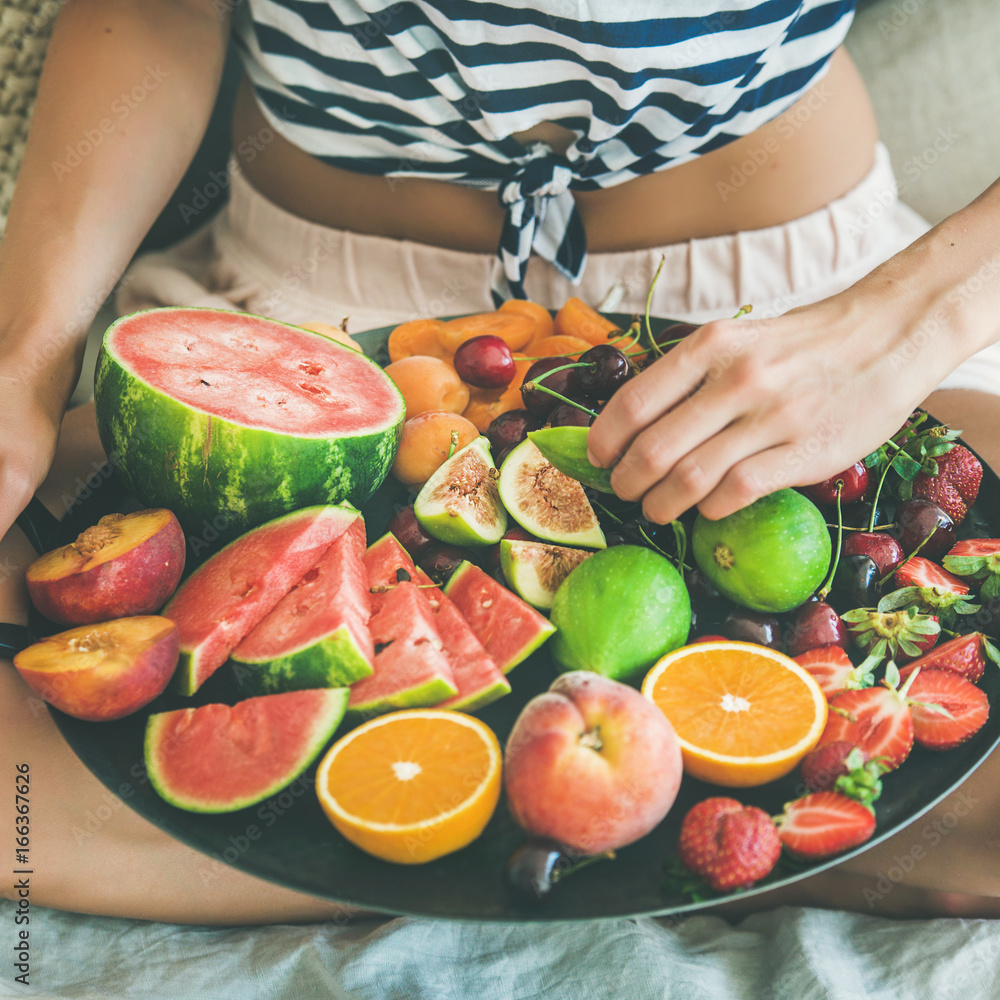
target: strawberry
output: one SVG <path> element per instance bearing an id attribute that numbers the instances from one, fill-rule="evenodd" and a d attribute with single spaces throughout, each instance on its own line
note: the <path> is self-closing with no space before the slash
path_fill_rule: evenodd
<path id="1" fill-rule="evenodd" d="M 863 688 L 871 685 L 875 679 L 869 671 L 874 664 L 869 664 L 867 660 L 860 667 L 855 667 L 843 649 L 836 645 L 829 645 L 810 650 L 793 657 L 817 682 L 828 700 L 845 690 Z"/>
<path id="2" fill-rule="evenodd" d="M 905 697 L 905 692 L 885 686 L 843 692 L 831 700 L 829 717 L 818 745 L 844 740 L 862 749 L 870 758 L 884 757 L 887 770 L 895 769 L 907 758 L 914 741 L 913 721 Z"/>
<path id="3" fill-rule="evenodd" d="M 921 556 L 913 556 L 896 569 L 894 576 L 895 585 L 899 588 L 913 587 L 958 595 L 964 595 L 970 593 L 970 587 L 963 581 L 934 562 Z"/>
<path id="4" fill-rule="evenodd" d="M 677 854 L 685 866 L 700 876 L 716 891 L 725 891 L 748 887 L 771 872 L 779 857 L 781 846 L 774 823 L 764 810 L 751 806 L 745 806 L 735 799 L 724 797 L 713 797 L 698 803 L 687 813 L 682 822 Z"/>
<path id="5" fill-rule="evenodd" d="M 936 475 L 923 471 L 914 478 L 912 485 L 912 496 L 927 499 L 935 503 L 951 516 L 956 525 L 961 523 L 978 494 L 983 472 L 981 462 L 963 445 L 955 444 L 948 451 L 933 458 L 936 463 Z"/>
<path id="6" fill-rule="evenodd" d="M 984 672 L 987 655 L 996 662 L 1000 661 L 1000 655 L 982 632 L 973 632 L 958 636 L 937 646 L 930 652 L 913 661 L 900 671 L 900 677 L 904 681 L 916 668 L 948 670 L 963 676 L 972 683 L 979 682 Z"/>
<path id="7" fill-rule="evenodd" d="M 791 854 L 805 860 L 818 860 L 840 853 L 867 841 L 875 830 L 875 816 L 869 808 L 842 794 L 830 791 L 819 791 L 785 804 L 784 813 L 776 819 L 780 841 Z"/>
<path id="8" fill-rule="evenodd" d="M 993 600 L 1000 596 L 1000 539 L 975 538 L 957 542 L 942 559 L 945 569 L 958 576 L 967 577 L 980 584 L 980 597 L 985 600 Z"/>
<path id="9" fill-rule="evenodd" d="M 926 669 L 919 672 L 910 685 L 909 700 L 916 742 L 932 750 L 948 750 L 956 747 L 976 733 L 985 723 L 989 715 L 989 704 L 985 692 L 961 675 L 951 670 Z"/>
<path id="10" fill-rule="evenodd" d="M 841 616 L 853 633 L 855 643 L 873 657 L 880 659 L 888 657 L 903 662 L 921 655 L 936 643 L 940 630 L 940 625 L 937 616 L 920 613 L 915 607 L 908 607 L 898 610 L 883 610 L 881 601 L 879 609 L 863 608 L 847 611 Z"/>
<path id="11" fill-rule="evenodd" d="M 869 807 L 881 794 L 882 789 L 880 776 L 887 770 L 882 759 L 870 760 L 865 751 L 847 741 L 834 741 L 816 747 L 805 756 L 800 765 L 800 775 L 805 786 L 811 791 L 837 791 Z"/>

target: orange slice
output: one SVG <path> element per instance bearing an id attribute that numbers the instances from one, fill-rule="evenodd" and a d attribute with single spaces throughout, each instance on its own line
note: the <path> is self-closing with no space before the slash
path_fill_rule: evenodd
<path id="1" fill-rule="evenodd" d="M 744 642 L 716 641 L 683 646 L 661 658 L 644 679 L 641 692 L 658 706 L 673 725 L 680 742 L 685 772 L 699 779 L 727 787 L 747 787 L 766 783 L 789 773 L 817 743 L 827 720 L 827 701 L 816 681 L 795 660 L 766 647 Z"/>
<path id="2" fill-rule="evenodd" d="M 461 849 L 480 835 L 495 810 L 501 787 L 501 751 L 495 734 L 478 719 L 458 712 L 414 709 L 393 712 L 360 725 L 332 746 L 318 767 L 316 786 L 320 804 L 335 828 L 349 841 L 377 858 L 403 864 L 420 864 Z"/>

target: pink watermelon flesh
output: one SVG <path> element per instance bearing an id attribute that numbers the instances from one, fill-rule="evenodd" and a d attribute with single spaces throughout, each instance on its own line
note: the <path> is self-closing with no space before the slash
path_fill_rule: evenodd
<path id="1" fill-rule="evenodd" d="M 233 706 L 214 704 L 155 714 L 148 719 L 145 740 L 145 761 L 151 783 L 161 797 L 184 810 L 208 813 L 230 812 L 260 802 L 292 782 L 313 761 L 333 735 L 343 717 L 347 701 L 347 688 L 324 689 L 277 694 L 248 699 Z"/>
<path id="2" fill-rule="evenodd" d="M 368 625 L 371 609 L 368 579 L 363 560 L 366 541 L 364 520 L 359 516 L 253 630 L 239 644 L 230 656 L 236 663 L 237 682 L 245 694 L 265 694 L 279 691 L 348 685 L 373 672 L 374 645 Z"/>
<path id="3" fill-rule="evenodd" d="M 434 613 L 434 621 L 443 643 L 443 650 L 448 659 L 457 688 L 457 694 L 441 703 L 437 707 L 471 711 L 483 706 L 510 692 L 510 684 L 455 606 L 424 572 L 415 566 L 409 555 L 392 534 L 388 533 L 370 546 L 364 557 L 371 588 L 395 586 L 400 569 L 418 586 Z"/>
<path id="4" fill-rule="evenodd" d="M 372 595 L 373 615 L 369 624 L 375 645 L 374 674 L 351 685 L 348 711 L 372 715 L 398 708 L 432 706 L 456 694 L 457 690 L 429 605 L 414 583 L 403 583 L 389 590 Z"/>
<path id="5" fill-rule="evenodd" d="M 209 559 L 184 582 L 161 613 L 179 626 L 181 656 L 174 682 L 181 694 L 193 694 L 216 669 L 223 664 L 242 639 L 269 613 L 359 515 L 352 506 L 327 506 L 308 507 L 263 524 L 235 540 Z"/>
<path id="6" fill-rule="evenodd" d="M 461 563 L 445 586 L 445 593 L 454 603 L 487 651 L 494 659 L 501 670 L 506 674 L 549 638 L 555 631 L 555 627 L 541 614 L 478 567 L 466 561 Z"/>
<path id="7" fill-rule="evenodd" d="M 144 382 L 183 404 L 240 425 L 303 437 L 371 431 L 373 413 L 397 414 L 400 399 L 379 368 L 358 352 L 317 334 L 254 316 L 204 309 L 174 310 L 160 323 L 145 321 L 141 338 L 130 334 L 126 323 L 111 332 L 108 347 L 123 366 L 141 374 Z"/>

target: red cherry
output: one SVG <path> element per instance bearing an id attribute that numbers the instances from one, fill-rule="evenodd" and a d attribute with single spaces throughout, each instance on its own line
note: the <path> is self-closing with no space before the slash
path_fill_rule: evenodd
<path id="1" fill-rule="evenodd" d="M 510 347 L 499 337 L 492 335 L 482 335 L 467 340 L 457 350 L 453 359 L 455 369 L 462 381 L 479 388 L 503 388 L 509 385 L 513 378 L 516 370 Z"/>
<path id="2" fill-rule="evenodd" d="M 816 504 L 827 505 L 835 505 L 837 497 L 837 482 L 843 482 L 840 499 L 842 504 L 852 503 L 864 496 L 869 484 L 869 471 L 862 462 L 857 462 L 850 468 L 822 482 L 801 487 L 801 491 Z"/>
<path id="3" fill-rule="evenodd" d="M 877 565 L 880 578 L 886 576 L 896 568 L 904 559 L 904 550 L 896 538 L 884 531 L 869 532 L 865 531 L 845 532 L 841 550 L 843 556 L 860 555 L 869 556 Z"/>

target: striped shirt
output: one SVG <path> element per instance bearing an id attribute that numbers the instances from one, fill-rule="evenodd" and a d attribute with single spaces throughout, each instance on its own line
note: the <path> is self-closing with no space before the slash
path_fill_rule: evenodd
<path id="1" fill-rule="evenodd" d="M 853 17 L 854 0 L 510 0 L 248 0 L 237 7 L 236 38 L 264 116 L 286 140 L 340 169 L 389 177 L 424 177 L 496 190 L 505 215 L 494 282 L 494 299 L 524 296 L 523 280 L 531 252 L 548 260 L 571 281 L 579 281 L 586 261 L 586 238 L 571 192 L 603 189 L 695 158 L 757 129 L 791 105 L 825 70 Z M 577 137 L 562 157 L 540 142 L 526 149 L 512 136 L 545 121 L 558 123 Z"/>

